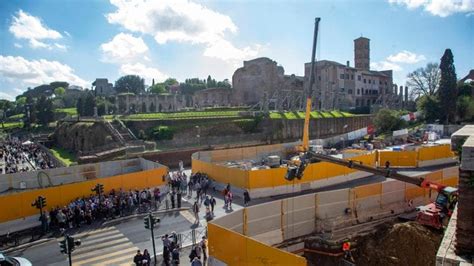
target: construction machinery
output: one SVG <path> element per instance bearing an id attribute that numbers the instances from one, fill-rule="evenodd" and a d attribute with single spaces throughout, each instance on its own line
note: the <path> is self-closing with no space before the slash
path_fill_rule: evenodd
<path id="1" fill-rule="evenodd" d="M 430 189 L 430 194 L 434 189 L 438 194 L 435 201 L 424 206 L 417 207 L 416 210 L 417 211 L 415 220 L 419 223 L 433 228 L 440 229 L 446 226 L 457 202 L 458 194 L 457 188 L 447 186 L 421 178 L 415 178 L 398 173 L 388 166 L 383 169 L 373 167 L 369 165 L 365 165 L 361 162 L 357 161 L 340 159 L 332 156 L 318 153 L 312 151 L 308 151 L 299 155 L 299 160 L 292 160 L 299 163 L 288 166 L 288 170 L 285 179 L 292 180 L 295 178 L 302 179 L 305 168 L 310 164 L 323 161 L 374 174 L 394 179 L 421 187 Z"/>
<path id="2" fill-rule="evenodd" d="M 317 40 L 319 25 L 321 18 L 317 17 L 315 19 L 314 36 L 312 50 L 311 69 L 310 76 L 310 80 L 307 97 L 306 101 L 305 118 L 303 133 L 302 145 L 296 148 L 301 152 L 305 152 L 309 150 L 309 126 L 311 110 L 312 102 L 313 87 L 315 79 L 315 60 Z"/>

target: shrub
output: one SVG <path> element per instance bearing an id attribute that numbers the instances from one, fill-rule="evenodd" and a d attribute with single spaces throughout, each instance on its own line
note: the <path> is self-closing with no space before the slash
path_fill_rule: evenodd
<path id="1" fill-rule="evenodd" d="M 151 134 L 155 140 L 169 140 L 173 139 L 174 133 L 175 132 L 174 128 L 173 128 L 166 126 L 159 126 L 152 128 Z"/>

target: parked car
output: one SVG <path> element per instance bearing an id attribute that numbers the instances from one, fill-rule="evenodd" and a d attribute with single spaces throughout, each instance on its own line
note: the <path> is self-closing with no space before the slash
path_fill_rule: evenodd
<path id="1" fill-rule="evenodd" d="M 32 266 L 32 263 L 28 260 L 24 258 L 18 257 L 14 257 L 6 256 L 1 253 L 0 254 L 0 266 Z"/>

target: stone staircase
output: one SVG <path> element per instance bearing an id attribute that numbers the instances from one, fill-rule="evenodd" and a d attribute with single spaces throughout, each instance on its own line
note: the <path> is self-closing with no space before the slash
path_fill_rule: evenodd
<path id="1" fill-rule="evenodd" d="M 137 140 L 137 138 L 130 129 L 125 126 L 122 121 L 119 120 L 115 120 L 111 123 L 110 124 L 125 142 L 127 142 Z"/>

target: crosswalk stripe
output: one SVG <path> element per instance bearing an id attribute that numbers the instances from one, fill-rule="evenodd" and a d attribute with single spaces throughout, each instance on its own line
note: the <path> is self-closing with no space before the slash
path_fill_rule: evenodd
<path id="1" fill-rule="evenodd" d="M 106 231 L 115 230 L 117 229 L 114 227 L 106 227 L 104 228 L 97 229 L 89 231 L 88 231 L 78 234 L 74 235 L 74 237 L 83 237 L 88 235 L 95 234 Z"/>
<path id="2" fill-rule="evenodd" d="M 116 230 L 112 230 L 104 232 L 96 233 L 97 234 L 92 234 L 82 237 L 87 240 L 99 238 L 104 237 L 115 234 L 120 233 L 120 231 L 115 229 Z M 76 237 L 75 235 L 74 237 Z"/>
<path id="3" fill-rule="evenodd" d="M 130 259 L 133 259 L 133 257 L 131 258 L 130 257 L 130 253 L 132 257 L 137 251 L 137 248 L 132 246 L 132 247 L 114 252 L 105 254 L 100 256 L 96 256 L 88 259 L 76 261 L 75 264 L 80 265 L 86 265 L 91 264 L 91 262 L 99 261 L 104 259 L 113 257 L 114 259 L 113 260 L 119 259 L 123 260 L 125 258 L 123 257 L 128 257 Z M 103 265 L 105 263 L 110 263 L 113 261 L 112 260 L 108 260 L 99 264 Z"/>
<path id="4" fill-rule="evenodd" d="M 115 233 L 117 234 L 106 236 L 107 237 L 102 237 L 96 238 L 89 240 L 90 239 L 86 239 L 81 243 L 84 245 L 91 245 L 95 243 L 97 243 L 106 242 L 106 241 L 120 237 L 124 238 L 124 235 L 120 233 Z"/>
<path id="5" fill-rule="evenodd" d="M 133 259 L 136 253 L 136 250 L 134 253 L 127 256 L 121 256 L 121 257 L 110 260 L 103 262 L 91 264 L 94 266 L 100 266 L 107 265 L 116 266 L 117 264 L 126 265 L 135 265 L 135 264 L 130 262 L 133 261 Z M 130 263 L 124 263 L 125 261 L 129 261 Z"/>
<path id="6" fill-rule="evenodd" d="M 193 214 L 192 215 L 189 211 L 185 210 L 187 211 L 181 211 L 180 214 L 187 220 L 192 223 L 195 223 L 196 220 Z"/>
<path id="7" fill-rule="evenodd" d="M 84 249 L 77 249 L 76 252 L 77 254 L 81 254 L 87 252 L 89 252 L 93 250 L 100 249 L 104 248 L 108 246 L 116 245 L 119 243 L 123 244 L 128 242 L 129 243 L 130 243 L 128 239 L 126 238 L 121 238 L 123 239 L 118 239 L 114 241 L 107 242 L 92 246 L 84 247 Z"/>
<path id="8" fill-rule="evenodd" d="M 73 258 L 75 259 L 79 259 L 91 256 L 93 256 L 104 253 L 104 250 L 96 250 L 90 252 L 78 254 L 77 255 L 73 253 Z M 122 243 L 124 244 L 115 245 L 112 247 L 111 247 L 113 251 L 118 250 L 125 248 L 127 248 L 133 245 L 130 243 Z"/>

